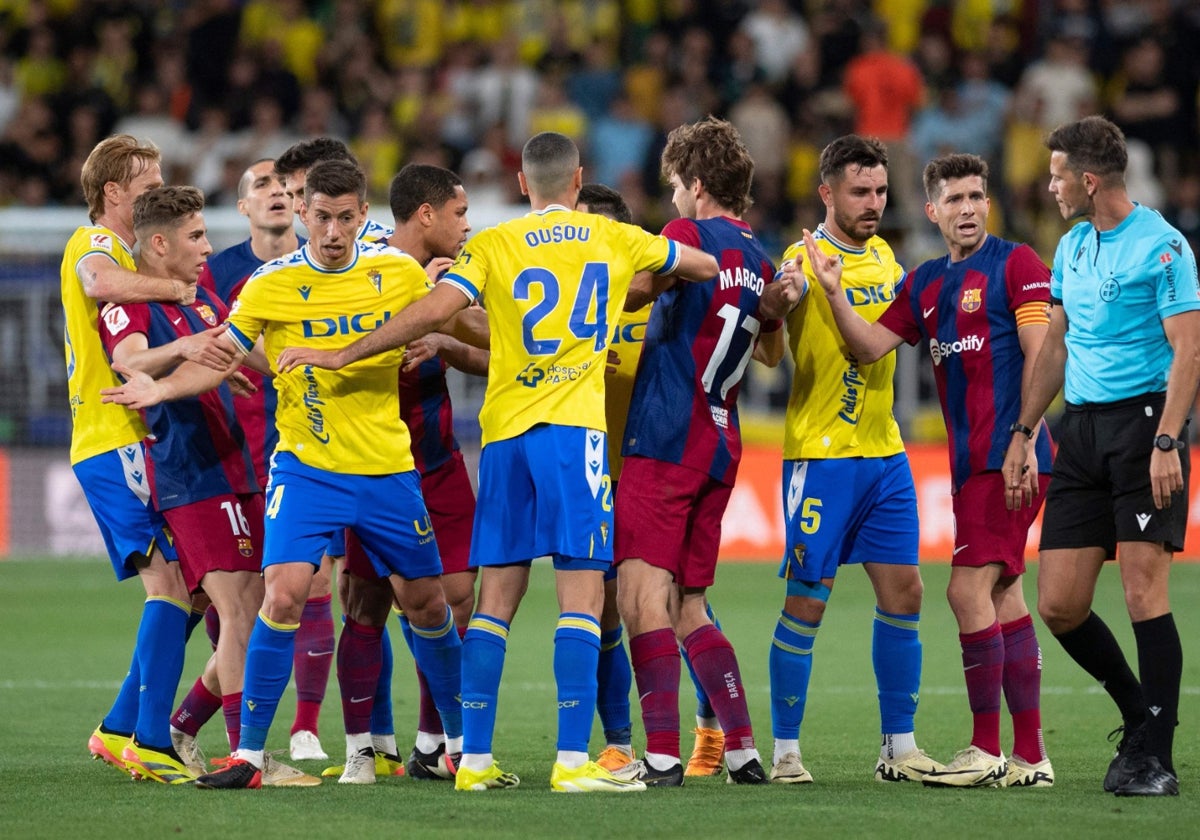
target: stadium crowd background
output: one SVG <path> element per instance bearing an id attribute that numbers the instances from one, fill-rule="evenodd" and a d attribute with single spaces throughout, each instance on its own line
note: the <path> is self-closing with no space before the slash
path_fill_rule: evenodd
<path id="1" fill-rule="evenodd" d="M 1200 245 L 1200 156 L 1197 149 L 1200 13 L 1198 0 L 645 0 L 206 0 L 164 3 L 148 0 L 0 0 L 0 208 L 80 207 L 79 168 L 96 141 L 116 131 L 152 140 L 163 150 L 165 182 L 200 186 L 213 208 L 235 204 L 237 178 L 251 161 L 277 154 L 302 137 L 327 134 L 345 138 L 368 172 L 373 206 L 386 209 L 387 184 L 409 160 L 442 164 L 462 173 L 472 205 L 516 203 L 520 145 L 534 132 L 553 129 L 573 137 L 584 151 L 585 175 L 622 191 L 638 222 L 655 231 L 675 215 L 659 172 L 659 154 L 669 129 L 713 112 L 738 125 L 756 162 L 755 203 L 746 218 L 775 255 L 824 216 L 815 188 L 818 154 L 827 141 L 849 131 L 880 137 L 892 152 L 892 194 L 881 231 L 907 266 L 941 252 L 941 237 L 925 219 L 918 175 L 925 160 L 948 151 L 976 152 L 990 161 L 993 232 L 1032 244 L 1048 263 L 1065 227 L 1049 194 L 1044 134 L 1057 125 L 1090 113 L 1106 113 L 1130 140 L 1130 191 Z M 0 441 L 56 444 L 67 420 L 65 401 L 49 426 L 20 421 L 18 401 L 1 412 Z M 916 394 L 935 436 L 940 427 L 930 382 L 897 384 L 906 435 L 924 436 L 904 394 Z M 789 375 L 782 370 L 750 378 L 744 395 L 753 406 L 782 409 Z M 16 393 L 33 391 L 23 379 Z"/>

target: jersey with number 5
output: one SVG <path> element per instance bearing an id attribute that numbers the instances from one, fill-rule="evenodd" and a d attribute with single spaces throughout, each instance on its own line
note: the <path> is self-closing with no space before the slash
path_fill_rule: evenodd
<path id="1" fill-rule="evenodd" d="M 748 226 L 740 220 L 720 217 L 702 220 L 676 219 L 664 228 L 663 235 L 712 254 L 721 265 L 717 277 L 698 283 L 679 281 L 659 297 L 650 316 L 624 436 L 623 454 L 647 457 L 695 469 L 723 483 L 733 485 L 742 449 L 736 402 L 742 378 L 760 334 L 781 329 L 780 320 L 761 321 L 757 315 L 761 294 L 775 276 L 775 267 Z"/>
<path id="2" fill-rule="evenodd" d="M 608 343 L 634 274 L 641 270 L 670 273 L 678 263 L 679 247 L 667 238 L 593 214 L 577 213 L 558 204 L 479 232 L 440 282 L 451 284 L 471 299 L 481 297 L 487 313 L 492 342 L 487 389 L 480 417 L 483 444 L 515 437 L 536 425 L 545 423 L 605 430 L 604 377 Z"/>

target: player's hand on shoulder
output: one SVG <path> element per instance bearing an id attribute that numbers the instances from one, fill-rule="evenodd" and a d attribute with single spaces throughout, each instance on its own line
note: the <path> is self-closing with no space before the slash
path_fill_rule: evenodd
<path id="1" fill-rule="evenodd" d="M 174 302 L 184 306 L 192 304 L 195 300 L 197 292 L 197 284 L 174 279 L 177 294 Z"/>
<path id="2" fill-rule="evenodd" d="M 445 257 L 435 257 L 426 264 L 425 269 L 427 275 L 432 283 L 436 283 L 441 277 L 454 263 L 454 259 Z"/>
<path id="3" fill-rule="evenodd" d="M 304 347 L 288 347 L 281 352 L 276 361 L 277 370 L 281 374 L 289 372 L 297 367 L 310 366 L 332 370 L 338 370 L 343 366 L 339 351 L 333 351 Z"/>
<path id="4" fill-rule="evenodd" d="M 215 327 L 197 334 L 183 337 L 179 339 L 182 355 L 186 360 L 220 371 L 225 371 L 239 354 L 231 341 L 222 337 L 229 329 L 228 323 L 223 323 Z"/>
<path id="5" fill-rule="evenodd" d="M 145 373 L 114 362 L 112 368 L 127 381 L 122 385 L 101 390 L 102 402 L 121 405 L 137 410 L 152 407 L 162 401 L 161 386 L 151 377 Z"/>

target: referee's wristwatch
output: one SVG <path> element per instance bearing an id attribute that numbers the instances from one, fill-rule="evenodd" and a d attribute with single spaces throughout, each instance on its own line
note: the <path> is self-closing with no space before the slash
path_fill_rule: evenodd
<path id="1" fill-rule="evenodd" d="M 1174 450 L 1182 450 L 1186 447 L 1184 441 L 1173 437 L 1166 433 L 1155 436 L 1154 447 L 1167 453 Z"/>

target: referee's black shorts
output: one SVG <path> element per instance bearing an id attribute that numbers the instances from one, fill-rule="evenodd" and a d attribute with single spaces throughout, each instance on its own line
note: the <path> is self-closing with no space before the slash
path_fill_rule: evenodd
<path id="1" fill-rule="evenodd" d="M 1184 479 L 1184 491 L 1172 495 L 1171 506 L 1158 511 L 1154 504 L 1148 467 L 1166 394 L 1154 393 L 1112 403 L 1067 405 L 1057 440 L 1058 447 L 1046 499 L 1040 550 L 1103 547 L 1109 559 L 1115 558 L 1117 542 L 1137 541 L 1164 544 L 1169 551 L 1182 551 L 1189 507 L 1190 445 L 1179 452 Z"/>

